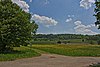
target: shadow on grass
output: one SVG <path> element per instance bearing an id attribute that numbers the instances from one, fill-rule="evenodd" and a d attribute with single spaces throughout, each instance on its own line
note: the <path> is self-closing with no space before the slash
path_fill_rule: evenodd
<path id="1" fill-rule="evenodd" d="M 25 52 L 24 51 L 12 50 L 3 50 L 5 51 L 0 51 L 0 54 L 24 54 Z"/>
<path id="2" fill-rule="evenodd" d="M 17 59 L 26 58 L 38 56 L 40 56 L 40 54 L 31 49 L 27 47 L 15 47 L 12 49 L 7 49 L 0 51 L 0 61 L 12 61 Z"/>

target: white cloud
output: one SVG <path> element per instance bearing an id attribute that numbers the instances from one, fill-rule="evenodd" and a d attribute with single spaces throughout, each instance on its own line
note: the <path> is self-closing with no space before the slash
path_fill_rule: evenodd
<path id="1" fill-rule="evenodd" d="M 68 15 L 67 17 L 68 17 L 65 22 L 70 22 L 74 20 L 72 19 L 76 16 L 72 15 Z"/>
<path id="2" fill-rule="evenodd" d="M 38 23 L 40 23 L 46 26 L 47 27 L 51 26 L 55 26 L 58 22 L 55 20 L 51 18 L 44 16 L 42 16 L 35 14 L 33 16 L 32 14 L 32 19 L 30 20 L 33 20 Z"/>
<path id="3" fill-rule="evenodd" d="M 21 7 L 25 12 L 29 12 L 29 6 L 25 1 L 21 0 L 12 0 L 13 3 L 15 3 Z M 31 1 L 33 0 L 29 0 Z"/>
<path id="4" fill-rule="evenodd" d="M 12 0 L 13 3 L 15 3 L 22 8 L 25 12 L 29 12 L 29 8 L 30 6 L 23 0 Z M 46 2 L 44 3 L 45 5 L 49 3 L 49 1 L 47 0 L 43 0 Z M 34 0 L 29 0 L 31 2 Z"/>
<path id="5" fill-rule="evenodd" d="M 29 1 L 32 2 L 32 0 Z"/>
<path id="6" fill-rule="evenodd" d="M 73 15 L 68 15 L 68 17 L 76 17 Z"/>
<path id="7" fill-rule="evenodd" d="M 95 3 L 95 0 L 89 0 L 89 2 L 94 3 Z"/>
<path id="8" fill-rule="evenodd" d="M 94 34 L 98 34 L 95 32 L 93 32 L 91 28 L 96 26 L 94 24 L 86 25 L 82 24 L 82 22 L 81 21 L 77 21 L 73 23 L 77 26 L 74 28 L 77 33 L 82 34 L 91 34 L 89 35 Z"/>
<path id="9" fill-rule="evenodd" d="M 83 24 L 80 22 L 82 21 L 77 21 L 73 23 L 78 26 Z"/>
<path id="10" fill-rule="evenodd" d="M 44 16 L 42 16 L 36 14 L 32 15 L 32 18 L 31 19 L 36 21 L 37 22 L 38 22 L 42 24 L 43 24 L 48 27 L 51 26 L 56 25 L 58 22 L 55 20 L 51 18 Z M 12 0 L 13 3 L 15 3 L 22 8 L 25 12 L 29 12 L 29 5 L 23 0 Z M 47 4 L 50 2 L 48 0 L 44 0 L 46 5 Z M 34 0 L 29 0 L 31 2 Z"/>
<path id="11" fill-rule="evenodd" d="M 67 20 L 66 18 L 66 22 L 71 22 L 72 20 L 72 18 L 68 18 Z"/>
<path id="12" fill-rule="evenodd" d="M 86 9 L 88 9 L 93 5 L 91 4 L 95 3 L 95 0 L 81 0 L 80 2 L 80 6 Z"/>

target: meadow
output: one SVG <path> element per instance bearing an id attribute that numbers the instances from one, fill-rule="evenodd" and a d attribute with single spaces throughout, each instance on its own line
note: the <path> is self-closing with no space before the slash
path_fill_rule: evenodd
<path id="1" fill-rule="evenodd" d="M 80 56 L 78 57 L 82 56 L 95 57 L 100 57 L 100 45 L 67 45 L 61 44 L 63 45 L 59 44 L 61 45 L 42 45 L 38 44 L 40 45 L 32 45 L 31 47 L 29 46 L 24 47 L 26 46 L 16 47 L 15 48 L 14 46 L 13 51 L 9 52 L 5 53 L 7 52 L 3 53 L 0 53 L 0 61 L 12 61 L 17 59 L 26 58 L 39 56 L 44 53 L 56 54 L 68 56 Z"/>
<path id="2" fill-rule="evenodd" d="M 56 54 L 68 56 L 82 56 L 95 57 L 100 57 L 100 45 L 33 45 L 32 48 L 35 49 L 41 50 L 47 52 L 47 53 Z"/>

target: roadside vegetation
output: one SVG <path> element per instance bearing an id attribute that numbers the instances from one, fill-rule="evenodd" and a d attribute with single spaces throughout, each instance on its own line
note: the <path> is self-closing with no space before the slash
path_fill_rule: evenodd
<path id="1" fill-rule="evenodd" d="M 26 58 L 27 58 L 39 56 L 41 55 L 28 47 L 20 46 L 22 47 L 13 47 L 15 48 L 11 51 L 12 50 L 4 52 L 0 52 L 0 61 L 12 61 L 17 59 Z"/>

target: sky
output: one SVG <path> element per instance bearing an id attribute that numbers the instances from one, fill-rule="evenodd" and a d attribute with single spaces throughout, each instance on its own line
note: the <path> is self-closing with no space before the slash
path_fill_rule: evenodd
<path id="1" fill-rule="evenodd" d="M 94 12 L 95 4 L 94 6 L 95 0 L 12 0 L 12 2 L 17 4 L 26 12 L 31 13 L 32 17 L 31 20 L 33 20 L 37 23 L 39 27 L 37 31 L 37 33 L 48 34 L 87 34 L 89 35 L 100 34 L 100 29 L 99 31 L 95 25 L 96 18 L 93 16 Z"/>

